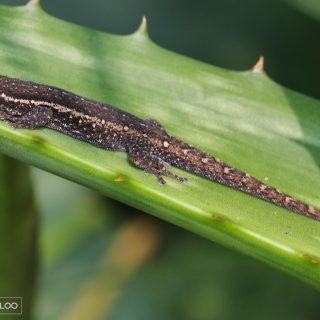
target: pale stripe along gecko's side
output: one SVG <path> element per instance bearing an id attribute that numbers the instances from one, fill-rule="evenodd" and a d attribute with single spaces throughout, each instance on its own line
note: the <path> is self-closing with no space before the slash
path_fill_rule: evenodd
<path id="1" fill-rule="evenodd" d="M 13 127 L 33 129 L 39 127 L 47 127 L 64 133 L 78 139 L 86 141 L 98 147 L 110 150 L 118 150 L 127 152 L 132 163 L 146 172 L 155 175 L 161 184 L 165 184 L 164 175 L 173 177 L 185 183 L 187 179 L 176 175 L 169 170 L 170 164 L 198 175 L 241 191 L 309 217 L 320 220 L 320 210 L 309 205 L 262 182 L 216 158 L 170 135 L 156 120 L 150 119 L 144 120 L 110 105 L 85 98 L 58 88 L 12 78 L 0 76 L 0 118 L 10 122 Z"/>

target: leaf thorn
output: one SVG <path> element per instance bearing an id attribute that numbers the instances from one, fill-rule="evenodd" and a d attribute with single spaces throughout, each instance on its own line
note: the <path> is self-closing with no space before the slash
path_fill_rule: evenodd
<path id="1" fill-rule="evenodd" d="M 146 16 L 142 16 L 142 18 L 139 26 L 136 32 L 141 33 L 147 33 L 147 20 Z"/>
<path id="2" fill-rule="evenodd" d="M 147 29 L 147 21 L 146 16 L 142 16 L 141 22 L 138 28 L 133 34 L 133 36 L 134 36 L 141 39 L 149 39 L 149 37 Z"/>
<path id="3" fill-rule="evenodd" d="M 26 4 L 28 6 L 33 6 L 40 5 L 40 1 L 42 0 L 28 0 Z"/>
<path id="4" fill-rule="evenodd" d="M 262 56 L 260 56 L 258 60 L 251 70 L 253 74 L 254 73 L 262 73 L 264 70 L 264 57 Z"/>

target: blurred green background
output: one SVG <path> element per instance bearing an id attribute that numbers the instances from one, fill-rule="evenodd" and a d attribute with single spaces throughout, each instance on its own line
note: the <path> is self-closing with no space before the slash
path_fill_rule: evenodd
<path id="1" fill-rule="evenodd" d="M 318 319 L 320 311 L 320 294 L 299 282 L 265 265 L 125 206 L 104 198 L 89 190 L 33 168 L 32 175 L 40 217 L 40 263 L 34 319 L 235 319 Z M 242 70 L 251 68 L 262 53 L 265 57 L 267 73 L 276 81 L 297 91 L 320 98 L 320 41 L 320 2 L 315 0 L 234 0 L 218 1 L 164 0 L 160 1 L 132 0 L 109 1 L 105 0 L 43 0 L 42 5 L 47 12 L 57 17 L 96 29 L 117 34 L 131 34 L 139 25 L 142 15 L 147 15 L 149 34 L 156 43 L 170 50 L 225 68 Z M 1 0 L 0 4 L 24 4 L 25 1 Z"/>

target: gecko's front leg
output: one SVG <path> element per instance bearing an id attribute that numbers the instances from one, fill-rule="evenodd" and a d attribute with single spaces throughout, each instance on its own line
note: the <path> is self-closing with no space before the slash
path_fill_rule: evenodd
<path id="1" fill-rule="evenodd" d="M 53 116 L 53 113 L 50 107 L 40 105 L 33 108 L 25 113 L 21 112 L 22 115 L 17 115 L 19 111 L 15 112 L 11 112 L 7 110 L 0 110 L 0 118 L 4 120 L 9 121 L 14 128 L 22 128 L 31 129 L 39 127 L 44 126 L 50 121 Z"/>
<path id="2" fill-rule="evenodd" d="M 182 177 L 175 174 L 169 170 L 170 165 L 155 154 L 152 153 L 151 149 L 147 147 L 142 147 L 139 143 L 129 149 L 129 153 L 128 151 L 130 161 L 136 166 L 142 169 L 149 174 L 153 174 L 157 177 L 159 184 L 163 185 L 167 183 L 166 182 L 162 175 L 170 176 L 176 179 L 181 182 L 188 182 L 187 178 Z"/>
<path id="3" fill-rule="evenodd" d="M 26 104 L 22 104 L 9 102 L 4 102 L 6 103 L 0 103 L 0 119 L 4 119 L 4 117 L 15 116 L 20 116 L 26 113 L 31 110 L 32 107 L 30 105 Z"/>

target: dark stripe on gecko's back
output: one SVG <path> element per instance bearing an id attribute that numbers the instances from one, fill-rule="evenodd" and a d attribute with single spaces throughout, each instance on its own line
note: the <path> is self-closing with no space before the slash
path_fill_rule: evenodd
<path id="1" fill-rule="evenodd" d="M 14 83 L 11 79 L 0 75 L 0 82 L 1 92 L 18 99 L 24 99 L 33 100 L 42 101 L 48 102 L 70 107 L 75 110 L 86 114 L 90 116 L 120 123 L 127 124 L 129 119 L 133 125 L 137 125 L 141 124 L 142 120 L 127 112 L 119 109 L 110 105 L 106 104 L 71 93 L 71 92 L 54 87 L 50 87 L 29 81 L 14 79 Z M 106 119 L 106 110 L 107 112 L 107 119 Z"/>

